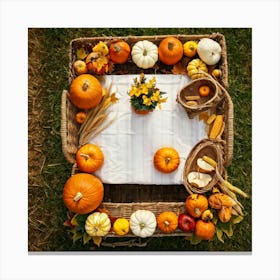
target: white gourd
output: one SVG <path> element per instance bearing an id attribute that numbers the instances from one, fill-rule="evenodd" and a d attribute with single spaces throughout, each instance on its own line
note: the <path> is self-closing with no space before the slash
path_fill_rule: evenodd
<path id="1" fill-rule="evenodd" d="M 133 234 L 140 237 L 144 238 L 147 237 L 152 236 L 155 231 L 157 224 L 155 214 L 148 210 L 136 210 L 130 217 L 130 227 Z"/>
<path id="2" fill-rule="evenodd" d="M 197 52 L 201 60 L 205 62 L 208 65 L 214 65 L 218 63 L 221 57 L 221 48 L 220 44 L 212 39 L 208 38 L 204 38 L 200 40 L 197 47 Z"/>
<path id="3" fill-rule="evenodd" d="M 158 47 L 153 43 L 147 40 L 141 40 L 143 41 L 138 41 L 132 48 L 131 54 L 133 62 L 140 68 L 146 69 L 150 68 L 154 66 L 158 59 Z"/>
<path id="4" fill-rule="evenodd" d="M 111 227 L 111 222 L 107 214 L 106 213 L 94 212 L 87 217 L 85 224 L 85 229 L 88 235 L 91 236 L 99 236 L 101 237 L 106 235 L 109 231 Z"/>

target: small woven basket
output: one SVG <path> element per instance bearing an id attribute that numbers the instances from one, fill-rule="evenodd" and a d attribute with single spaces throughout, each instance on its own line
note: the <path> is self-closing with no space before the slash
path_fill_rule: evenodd
<path id="1" fill-rule="evenodd" d="M 183 183 L 186 189 L 190 194 L 195 193 L 204 193 L 211 190 L 215 186 L 218 181 L 218 176 L 217 178 L 216 171 L 218 171 L 221 175 L 225 174 L 224 162 L 223 153 L 224 155 L 223 147 L 220 142 L 207 139 L 203 139 L 194 146 L 190 152 L 188 157 L 185 163 L 183 173 Z M 194 171 L 198 171 L 197 163 L 197 159 L 204 156 L 208 156 L 217 162 L 216 170 L 212 172 L 212 179 L 208 185 L 202 188 L 197 187 L 189 183 L 187 177 L 190 172 Z"/>
<path id="2" fill-rule="evenodd" d="M 185 87 L 181 89 L 177 96 L 177 102 L 183 106 L 187 113 L 190 118 L 194 118 L 198 114 L 209 109 L 214 107 L 223 99 L 225 90 L 210 74 L 204 73 L 205 77 L 203 77 L 190 81 Z M 208 86 L 210 90 L 210 94 L 207 96 L 200 96 L 199 89 L 202 86 Z M 196 100 L 197 105 L 189 105 L 187 98 L 193 96 L 200 98 Z"/>

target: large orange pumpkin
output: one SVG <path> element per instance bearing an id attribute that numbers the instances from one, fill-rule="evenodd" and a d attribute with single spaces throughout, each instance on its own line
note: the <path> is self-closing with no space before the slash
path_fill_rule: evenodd
<path id="1" fill-rule="evenodd" d="M 180 163 L 180 158 L 178 153 L 174 148 L 170 147 L 163 147 L 156 151 L 156 153 L 154 155 L 154 164 L 155 168 L 161 172 L 166 173 L 170 173 L 177 169 Z"/>
<path id="2" fill-rule="evenodd" d="M 66 182 L 64 186 L 63 193 L 63 200 L 66 207 L 71 211 L 75 213 L 84 214 L 89 213 L 97 208 L 101 203 L 103 199 L 104 193 L 104 189 L 103 184 L 100 179 L 93 175 L 85 173 L 78 173 L 71 176 Z"/>
<path id="3" fill-rule="evenodd" d="M 167 65 L 173 65 L 180 61 L 182 59 L 183 55 L 183 45 L 180 40 L 174 37 L 170 36 L 165 38 L 160 42 L 158 49 L 158 52 L 160 61 Z"/>
<path id="4" fill-rule="evenodd" d="M 206 197 L 204 195 L 200 194 L 190 194 L 186 199 L 185 204 L 187 212 L 193 217 L 195 218 L 199 218 L 202 214 L 204 211 L 208 209 L 208 201 Z"/>
<path id="5" fill-rule="evenodd" d="M 165 233 L 169 233 L 173 232 L 177 229 L 178 225 L 178 218 L 176 214 L 174 212 L 170 211 L 165 211 L 161 213 L 160 213 L 158 217 L 157 218 L 157 223 L 158 227 L 161 231 Z"/>
<path id="6" fill-rule="evenodd" d="M 97 106 L 100 102 L 102 98 L 102 88 L 100 82 L 93 76 L 89 74 L 82 74 L 74 79 L 71 84 L 70 89 L 70 99 L 73 104 L 77 107 L 81 109 L 90 109 Z"/>
<path id="7" fill-rule="evenodd" d="M 84 145 L 79 148 L 76 154 L 76 160 L 77 166 L 81 171 L 89 173 L 95 172 L 96 170 L 100 169 L 103 164 L 104 160 L 104 155 L 102 151 L 99 146 L 96 145 L 91 143 L 89 143 Z"/>
<path id="8" fill-rule="evenodd" d="M 213 238 L 215 234 L 215 225 L 211 222 L 206 222 L 202 220 L 198 220 L 196 223 L 195 230 L 195 235 L 201 239 L 205 240 L 209 240 Z"/>
<path id="9" fill-rule="evenodd" d="M 131 50 L 129 44 L 122 40 L 121 40 L 111 44 L 109 48 L 109 54 L 110 58 L 114 63 L 118 64 L 122 64 L 126 63 L 129 57 Z"/>

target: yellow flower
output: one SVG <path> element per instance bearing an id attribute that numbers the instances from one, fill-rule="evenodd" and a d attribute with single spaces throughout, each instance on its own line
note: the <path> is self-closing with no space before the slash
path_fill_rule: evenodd
<path id="1" fill-rule="evenodd" d="M 136 93 L 138 92 L 138 89 L 134 86 L 132 86 L 129 94 L 131 95 L 129 96 L 133 96 L 137 94 Z"/>
<path id="2" fill-rule="evenodd" d="M 143 102 L 146 106 L 150 106 L 152 103 L 151 99 L 149 98 L 145 95 L 143 95 L 142 98 L 143 98 Z"/>
<path id="3" fill-rule="evenodd" d="M 166 102 L 168 98 L 166 98 L 168 97 L 164 98 L 158 100 L 158 105 L 159 109 L 162 109 L 161 104 L 162 103 Z"/>
<path id="4" fill-rule="evenodd" d="M 157 92 L 154 92 L 151 98 L 152 101 L 159 101 L 160 97 L 160 91 L 158 90 L 155 91 Z"/>
<path id="5" fill-rule="evenodd" d="M 142 84 L 140 87 L 139 92 L 140 90 L 141 94 L 148 94 L 148 88 L 146 84 Z"/>
<path id="6" fill-rule="evenodd" d="M 156 78 L 154 77 L 151 79 L 150 79 L 147 85 L 148 88 L 150 89 L 154 87 L 156 83 Z"/>

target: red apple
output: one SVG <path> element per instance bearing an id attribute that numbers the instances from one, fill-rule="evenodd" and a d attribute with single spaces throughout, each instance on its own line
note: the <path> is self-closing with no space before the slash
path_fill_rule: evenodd
<path id="1" fill-rule="evenodd" d="M 187 232 L 193 231 L 195 229 L 195 225 L 196 223 L 194 218 L 184 213 L 180 213 L 178 219 L 178 226 L 182 231 Z"/>

